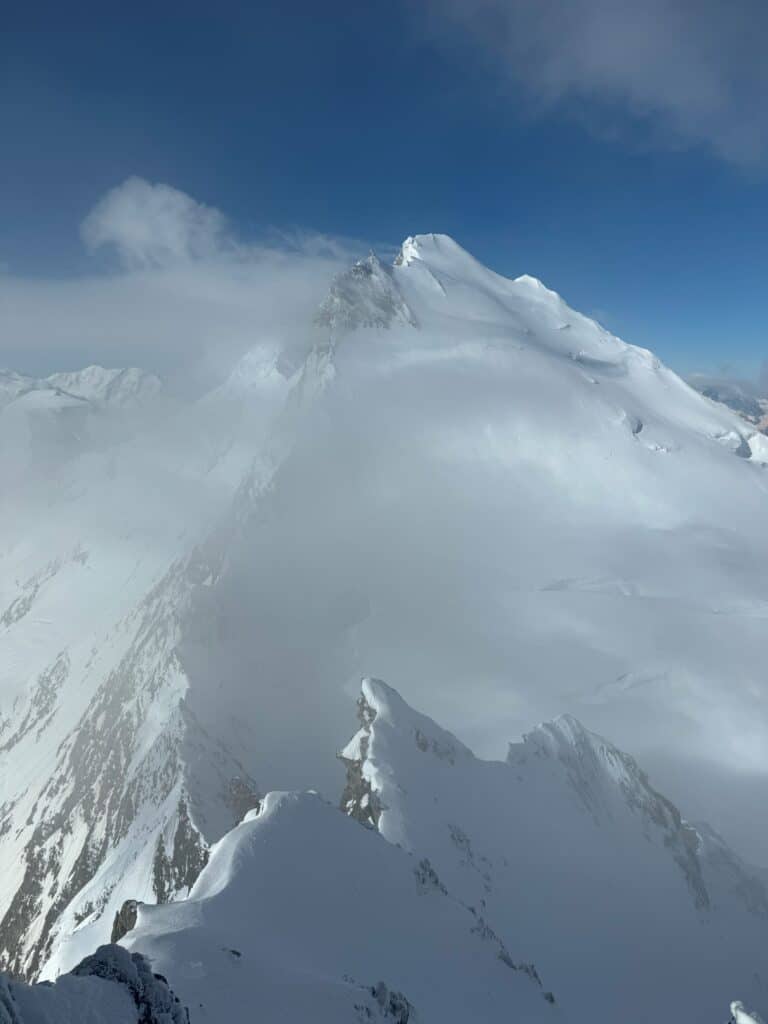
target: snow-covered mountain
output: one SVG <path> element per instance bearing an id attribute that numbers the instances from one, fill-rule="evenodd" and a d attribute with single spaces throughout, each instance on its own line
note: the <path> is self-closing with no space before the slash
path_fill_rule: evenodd
<path id="1" fill-rule="evenodd" d="M 83 940 L 88 953 L 108 934 L 113 905 L 122 903 L 120 885 L 132 886 L 140 898 L 165 899 L 187 891 L 205 861 L 207 843 L 221 836 L 257 801 L 254 786 L 231 741 L 225 746 L 183 705 L 186 686 L 178 645 L 194 588 L 209 585 L 223 551 L 210 526 L 229 511 L 245 474 L 252 483 L 258 474 L 253 451 L 234 453 L 217 409 L 212 427 L 198 408 L 163 423 L 161 442 L 153 431 L 157 420 L 147 412 L 149 429 L 106 446 L 77 443 L 55 462 L 50 474 L 31 474 L 27 487 L 3 495 L 3 573 L 0 591 L 4 652 L 0 690 L 0 857 L 6 880 L 0 899 L 2 963 L 17 973 L 35 977 L 62 934 L 100 920 L 96 941 Z M 113 423 L 106 408 L 101 414 L 103 432 Z"/>
<path id="2" fill-rule="evenodd" d="M 542 1022 L 557 1019 L 552 994 L 544 989 L 534 967 L 519 958 L 522 942 L 508 949 L 481 916 L 467 909 L 444 885 L 427 860 L 398 850 L 311 793 L 273 793 L 215 848 L 189 899 L 164 907 L 140 906 L 137 927 L 124 940 L 131 950 L 144 951 L 158 971 L 167 976 L 195 1021 L 250 1020 L 255 992 L 264 1022 L 312 1020 L 324 1024 L 378 1020 L 450 1024 L 469 1019 L 488 1022 L 506 1018 Z"/>
<path id="3" fill-rule="evenodd" d="M 56 475 L 59 465 L 88 451 L 117 445 L 127 437 L 148 406 L 159 399 L 163 385 L 155 375 L 135 368 L 117 369 L 90 366 L 80 371 L 56 373 L 46 378 L 35 378 L 0 369 L 0 474 L 7 489 L 25 491 L 33 481 L 47 475 Z"/>
<path id="4" fill-rule="evenodd" d="M 107 369 L 96 364 L 80 370 L 55 373 L 45 378 L 35 378 L 6 370 L 0 371 L 0 407 L 34 396 L 35 402 L 55 405 L 57 400 L 65 407 L 68 398 L 101 405 L 122 406 L 138 404 L 151 400 L 162 390 L 162 382 L 154 375 L 137 368 Z"/>
<path id="5" fill-rule="evenodd" d="M 341 754 L 348 768 L 348 784 L 341 804 L 350 816 L 377 829 L 388 841 L 418 857 L 427 857 L 448 891 L 482 916 L 507 943 L 520 941 L 573 1020 L 590 1020 L 597 991 L 604 1019 L 640 1022 L 661 1019 L 707 1019 L 708 1008 L 724 1006 L 736 991 L 758 1004 L 766 1000 L 768 981 L 764 953 L 768 939 L 768 872 L 747 867 L 712 830 L 690 824 L 670 801 L 656 791 L 633 759 L 567 716 L 541 726 L 510 747 L 506 762 L 480 761 L 463 744 L 426 717 L 413 711 L 394 690 L 377 680 L 365 680 L 359 706 L 361 729 Z"/>
<path id="6" fill-rule="evenodd" d="M 732 413 L 697 394 L 647 352 L 622 343 L 532 278 L 509 280 L 488 271 L 445 235 L 409 238 L 391 268 L 371 256 L 337 279 L 308 333 L 305 364 L 286 381 L 273 343 L 260 343 L 211 394 L 187 407 L 167 406 L 152 386 L 135 417 L 98 374 L 16 392 L 1 414 L 14 416 L 29 394 L 99 409 L 95 430 L 54 415 L 31 432 L 27 458 L 15 461 L 10 427 L 1 454 L 15 488 L 0 493 L 0 612 L 4 655 L 0 672 L 0 964 L 22 975 L 54 977 L 109 939 L 115 915 L 127 898 L 154 904 L 187 896 L 217 843 L 268 790 L 317 788 L 332 798 L 340 781 L 326 752 L 343 741 L 348 681 L 370 670 L 408 682 L 409 692 L 486 755 L 536 722 L 566 711 L 640 752 L 655 746 L 703 755 L 750 767 L 761 763 L 768 727 L 756 706 L 766 653 L 766 440 Z M 690 833 L 662 806 L 648 812 L 647 883 L 667 886 L 684 916 L 704 913 L 684 875 Z M 733 853 L 721 853 L 739 889 L 744 870 Z M 482 893 L 456 888 L 456 898 L 478 909 Z M 394 979 L 356 974 L 356 984 L 396 986 Z M 508 948 L 536 962 L 523 933 Z M 716 882 L 704 881 L 708 900 L 724 900 Z M 657 812 L 668 815 L 658 833 L 648 823 Z M 545 943 L 532 925 L 531 950 Z M 747 985 L 728 991 L 751 998 Z"/>
<path id="7" fill-rule="evenodd" d="M 735 991 L 764 1002 L 768 898 L 766 878 L 741 863 L 722 841 L 685 821 L 675 806 L 654 789 L 634 760 L 569 717 L 544 724 L 511 748 L 506 762 L 481 761 L 454 736 L 408 706 L 398 693 L 379 680 L 365 679 L 358 707 L 361 728 L 341 753 L 348 781 L 338 809 L 313 792 L 270 793 L 215 845 L 188 897 L 171 904 L 127 903 L 117 917 L 113 937 L 127 947 L 140 974 L 151 963 L 157 991 L 149 1001 L 169 1000 L 165 978 L 192 1022 L 252 1020 L 255 999 L 264 1022 L 311 1020 L 319 1024 L 388 1020 L 402 1024 L 459 1024 L 464 1021 L 590 1021 L 707 1020 L 729 1005 L 735 1022 L 759 1021 L 730 998 Z M 132 967 L 124 950 L 106 947 L 73 971 L 124 982 Z M 18 990 L 33 1006 L 38 990 Z M 117 965 L 116 977 L 103 971 L 104 963 Z"/>
<path id="8" fill-rule="evenodd" d="M 768 430 L 768 399 L 756 386 L 734 380 L 707 377 L 706 375 L 697 374 L 689 378 L 689 383 L 706 397 L 735 411 L 748 423 L 755 426 L 765 434 Z"/>

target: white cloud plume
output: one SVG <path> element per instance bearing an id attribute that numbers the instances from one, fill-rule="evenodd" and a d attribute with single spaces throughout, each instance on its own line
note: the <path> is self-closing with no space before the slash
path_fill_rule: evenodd
<path id="1" fill-rule="evenodd" d="M 223 213 L 166 184 L 151 184 L 134 176 L 116 187 L 98 201 L 81 226 L 81 235 L 89 248 L 113 250 L 119 261 L 115 271 L 65 279 L 24 278 L 10 272 L 0 275 L 0 305 L 4 311 L 0 328 L 0 365 L 39 375 L 94 363 L 115 366 L 138 365 L 167 377 L 182 375 L 187 386 L 205 388 L 222 378 L 239 355 L 261 342 L 276 343 L 289 354 L 302 351 L 312 340 L 312 317 L 335 273 L 367 249 L 364 243 L 296 231 L 288 235 L 272 233 L 268 242 L 254 243 L 236 239 Z"/>
<path id="2" fill-rule="evenodd" d="M 81 232 L 84 241 L 90 248 L 113 247 L 124 266 L 131 268 L 161 267 L 206 258 L 235 250 L 235 244 L 228 232 L 226 217 L 219 211 L 199 202 L 180 190 L 162 183 L 153 184 L 139 177 L 131 177 L 107 193 L 96 205 L 83 222 Z"/>
<path id="3" fill-rule="evenodd" d="M 429 0 L 432 28 L 457 28 L 501 63 L 507 74 L 542 108 L 558 106 L 587 119 L 597 129 L 616 128 L 615 112 L 628 113 L 653 133 L 654 141 L 675 147 L 703 143 L 722 158 L 746 165 L 762 163 L 768 154 L 768 128 L 763 114 L 768 90 L 768 70 L 762 46 L 768 24 L 768 8 L 759 0 L 736 0 L 728 5 L 712 0 L 571 0 Z"/>

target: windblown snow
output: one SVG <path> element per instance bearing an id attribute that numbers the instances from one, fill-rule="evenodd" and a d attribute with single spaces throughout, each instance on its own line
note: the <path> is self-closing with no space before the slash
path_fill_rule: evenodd
<path id="1" fill-rule="evenodd" d="M 577 1021 L 599 984 L 606 1019 L 618 1019 L 621 991 L 636 990 L 629 1005 L 664 1019 L 655 991 L 710 1015 L 735 997 L 766 1004 L 755 950 L 765 949 L 765 879 L 711 829 L 682 819 L 677 802 L 701 817 L 701 778 L 715 772 L 723 787 L 711 807 L 716 826 L 736 812 L 742 779 L 766 777 L 768 729 L 762 694 L 767 648 L 766 436 L 731 410 L 695 392 L 650 353 L 622 342 L 533 278 L 506 279 L 485 268 L 446 235 L 417 235 L 407 240 L 391 267 L 372 254 L 336 279 L 307 334 L 306 359 L 294 373 L 282 360 L 280 338 L 261 339 L 208 393 L 190 402 L 170 395 L 151 373 L 95 367 L 35 379 L 4 371 L 0 379 L 0 589 L 0 966 L 29 979 L 64 974 L 110 939 L 114 918 L 127 899 L 143 903 L 131 943 L 163 964 L 193 1019 L 201 1001 L 213 1013 L 195 962 L 238 995 L 257 974 L 274 1004 L 299 1015 L 317 999 L 333 1021 L 414 1007 L 415 1019 L 450 1021 L 448 1006 L 480 1006 L 472 1018 L 493 1020 L 507 993 L 526 1021 L 568 1012 Z M 277 898 L 321 899 L 278 871 L 281 857 L 299 873 L 321 872 L 325 916 L 340 923 L 333 935 L 295 908 L 273 948 L 262 926 L 227 938 L 223 954 L 226 915 L 253 885 L 279 918 Z M 367 684 L 363 731 L 346 751 L 351 822 L 331 808 L 344 781 L 328 752 L 342 745 L 356 678 L 372 670 L 393 681 L 471 744 L 482 759 L 376 684 Z M 442 934 L 478 972 L 429 994 Z M 424 937 L 420 974 L 394 939 L 398 920 Z M 630 756 L 595 737 L 603 732 L 651 767 L 661 791 L 674 780 L 674 802 L 659 794 Z M 504 965 L 507 954 L 515 965 L 532 962 L 562 1008 L 553 1011 L 535 977 Z M 423 899 L 414 867 L 425 859 L 433 886 Z M 768 841 L 759 833 L 749 856 L 768 855 Z M 354 897 L 333 882 L 344 874 L 355 881 Z M 297 791 L 261 802 L 268 790 Z"/>

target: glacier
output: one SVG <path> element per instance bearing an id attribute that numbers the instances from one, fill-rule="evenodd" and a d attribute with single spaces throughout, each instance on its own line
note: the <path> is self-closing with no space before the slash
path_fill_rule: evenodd
<path id="1" fill-rule="evenodd" d="M 28 979 L 64 975 L 108 938 L 124 901 L 174 905 L 190 896 L 219 843 L 273 791 L 315 789 L 333 802 L 344 780 L 327 751 L 341 745 L 359 677 L 369 672 L 400 682 L 410 701 L 431 710 L 484 761 L 488 778 L 506 778 L 519 758 L 560 766 L 560 744 L 575 744 L 596 771 L 586 782 L 572 764 L 570 784 L 593 818 L 628 821 L 626 857 L 652 888 L 670 892 L 682 936 L 696 935 L 679 977 L 692 969 L 699 916 L 723 906 L 735 916 L 725 928 L 750 942 L 763 876 L 746 861 L 768 857 L 768 840 L 738 795 L 765 780 L 766 721 L 762 685 L 766 655 L 766 438 L 732 411 L 696 392 L 650 353 L 619 340 L 532 277 L 509 280 L 491 272 L 444 234 L 408 238 L 391 266 L 371 255 L 337 278 L 307 331 L 304 357 L 296 368 L 283 362 L 279 338 L 262 339 L 204 395 L 182 400 L 144 372 L 95 368 L 34 379 L 7 372 L 0 379 L 0 567 L 0 870 L 0 966 Z M 426 818 L 415 831 L 443 885 L 479 913 L 485 893 L 480 871 L 465 872 L 436 845 Z M 685 823 L 617 757 L 609 785 L 590 736 L 605 734 L 649 769 L 671 807 L 689 806 L 692 821 L 712 816 L 716 829 Z M 579 1000 L 579 981 L 547 945 L 543 916 L 520 935 L 521 955 L 562 972 L 564 991 Z M 406 850 L 414 824 L 371 784 L 370 795 L 392 805 L 380 819 Z M 706 989 L 712 1007 L 739 995 L 760 1004 L 748 977 L 735 976 L 729 992 Z M 521 811 L 556 785 L 544 769 L 520 793 Z M 564 814 L 588 848 L 583 822 L 569 802 Z M 740 841 L 729 847 L 718 836 L 734 820 Z M 641 804 L 635 811 L 617 797 L 625 784 Z M 632 904 L 644 927 L 648 929 L 651 910 Z M 496 910 L 502 923 L 515 911 L 502 900 Z M 530 737 L 500 760 L 509 739 Z M 359 975 L 362 986 L 395 981 Z M 446 847 L 460 857 L 461 832 Z"/>

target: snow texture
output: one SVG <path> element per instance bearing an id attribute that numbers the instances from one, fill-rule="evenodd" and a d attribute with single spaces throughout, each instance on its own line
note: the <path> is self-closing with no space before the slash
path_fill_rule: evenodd
<path id="1" fill-rule="evenodd" d="M 361 821 L 373 802 L 378 812 L 368 819 L 388 841 L 428 861 L 449 892 L 484 918 L 507 945 L 524 944 L 541 975 L 555 989 L 559 1004 L 577 1020 L 589 1020 L 597 991 L 605 1018 L 629 1023 L 660 1019 L 703 1019 L 735 991 L 749 993 L 756 1003 L 766 990 L 764 951 L 768 937 L 768 892 L 765 873 L 747 867 L 715 834 L 687 823 L 676 807 L 656 790 L 634 760 L 566 715 L 540 726 L 511 748 L 506 762 L 480 761 L 455 737 L 409 707 L 397 692 L 379 680 L 365 679 L 360 700 L 361 729 L 341 753 L 353 780 L 341 802 L 346 813 Z"/>
<path id="2" fill-rule="evenodd" d="M 749 949 L 764 948 L 762 881 L 714 831 L 689 825 L 628 760 L 571 723 L 575 715 L 645 760 L 659 750 L 691 767 L 690 792 L 702 794 L 698 765 L 719 771 L 737 797 L 744 777 L 767 770 L 768 731 L 761 696 L 768 653 L 765 511 L 768 439 L 734 412 L 696 393 L 648 352 L 624 343 L 531 277 L 508 280 L 486 269 L 447 235 L 408 238 L 391 268 L 372 255 L 336 279 L 307 336 L 307 354 L 295 373 L 284 370 L 280 338 L 262 339 L 198 401 L 175 401 L 150 374 L 94 367 L 37 381 L 8 371 L 0 375 L 0 873 L 0 966 L 28 979 L 64 974 L 107 939 L 126 899 L 152 905 L 188 897 L 216 845 L 271 790 L 316 788 L 335 800 L 342 776 L 327 753 L 343 739 L 350 681 L 371 669 L 397 681 L 487 758 L 541 720 L 556 719 L 513 750 L 508 763 L 479 761 L 457 740 L 419 725 L 432 760 L 410 739 L 397 762 L 354 748 L 347 801 L 366 824 L 350 842 L 396 856 L 373 832 L 403 845 L 393 864 L 428 858 L 457 915 L 484 915 L 485 884 L 501 894 L 488 925 L 513 956 L 533 959 L 546 981 L 578 1004 L 595 960 L 583 938 L 586 920 L 599 922 L 609 994 L 638 955 L 668 993 L 667 959 L 646 941 L 659 905 L 670 922 L 666 942 L 687 943 L 677 962 L 677 991 L 690 993 L 686 973 L 700 954 L 702 1006 L 726 1005 L 735 993 L 759 1005 Z M 423 1012 L 430 1006 L 394 961 L 361 960 L 345 988 L 340 957 L 327 964 L 341 1003 L 381 981 Z M 463 764 L 451 818 L 437 822 L 434 809 L 450 799 L 441 773 Z M 323 834 L 359 825 L 297 799 L 298 816 L 328 815 Z M 638 927 L 627 938 L 610 909 L 618 891 Z M 542 872 L 519 894 L 512 882 L 529 858 Z M 409 793 L 388 792 L 387 772 L 407 773 Z M 495 866 L 490 884 L 482 861 L 474 868 L 463 837 Z M 588 886 L 588 865 L 607 881 L 601 894 Z M 548 919 L 561 921 L 558 942 L 547 945 Z"/>
<path id="3" fill-rule="evenodd" d="M 164 978 L 154 974 L 147 960 L 139 954 L 131 954 L 117 946 L 103 946 L 79 965 L 70 974 L 62 976 L 53 984 L 29 985 L 0 976 L 0 1024 L 189 1024 L 189 1014 L 169 988 Z"/>
<path id="4" fill-rule="evenodd" d="M 557 1019 L 556 1011 L 534 968 L 508 949 L 481 916 L 470 911 L 447 890 L 428 862 L 395 847 L 311 793 L 270 793 L 261 808 L 217 844 L 189 899 L 161 907 L 140 906 L 138 926 L 125 940 L 131 949 L 141 950 L 172 983 L 194 1022 L 249 1021 L 255 992 L 264 1022 L 311 1020 L 321 1024 L 339 1024 L 381 1019 L 440 1024 L 507 1019 L 545 1022 Z"/>

